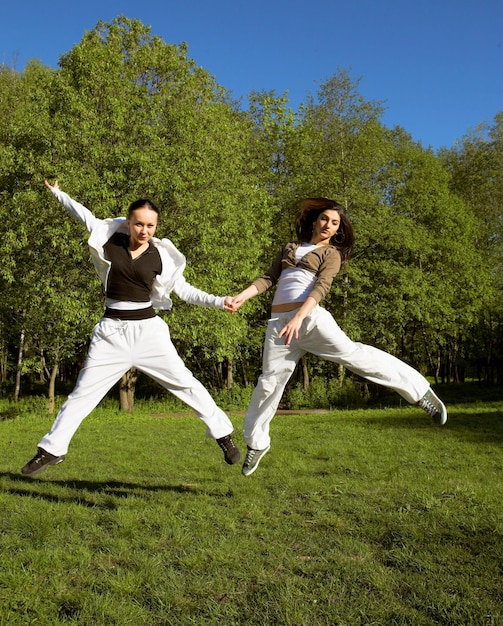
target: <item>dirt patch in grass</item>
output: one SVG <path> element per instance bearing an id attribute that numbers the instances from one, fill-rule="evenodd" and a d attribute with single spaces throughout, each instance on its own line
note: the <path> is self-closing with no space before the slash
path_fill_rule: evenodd
<path id="1" fill-rule="evenodd" d="M 310 414 L 323 414 L 330 413 L 330 410 L 326 409 L 302 409 L 294 410 L 280 409 L 276 411 L 275 415 L 287 415 Z M 175 417 L 185 417 L 193 414 L 189 411 L 185 412 L 177 412 L 155 413 L 151 413 L 150 417 L 156 418 Z M 244 416 L 246 411 L 237 411 L 229 410 L 228 413 L 235 415 Z"/>

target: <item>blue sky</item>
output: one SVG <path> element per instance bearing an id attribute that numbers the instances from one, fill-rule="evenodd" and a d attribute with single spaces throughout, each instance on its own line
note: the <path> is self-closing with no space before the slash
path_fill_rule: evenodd
<path id="1" fill-rule="evenodd" d="M 100 20 L 107 22 L 120 15 L 139 19 L 167 43 L 188 43 L 189 57 L 216 77 L 217 82 L 246 103 L 246 95 L 253 90 L 275 90 L 278 95 L 287 92 L 294 111 L 308 94 L 315 94 L 319 84 L 336 73 L 339 68 L 347 70 L 354 79 L 361 79 L 358 90 L 368 100 L 383 101 L 386 111 L 381 121 L 388 126 L 400 125 L 425 147 L 450 147 L 481 122 L 492 123 L 495 115 L 503 109 L 503 0 L 253 0 L 87 0 L 83 2 L 68 0 L 11 0 L 4 3 L 0 15 L 0 61 L 21 71 L 27 61 L 36 58 L 46 65 L 57 67 L 59 56 L 69 50 Z"/>

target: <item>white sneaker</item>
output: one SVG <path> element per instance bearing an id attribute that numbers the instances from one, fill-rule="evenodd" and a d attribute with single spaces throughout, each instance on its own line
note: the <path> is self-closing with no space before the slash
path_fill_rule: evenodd
<path id="1" fill-rule="evenodd" d="M 418 404 L 424 411 L 430 415 L 435 423 L 439 425 L 444 425 L 447 421 L 447 410 L 445 406 L 431 388 L 430 388 L 418 403 Z"/>

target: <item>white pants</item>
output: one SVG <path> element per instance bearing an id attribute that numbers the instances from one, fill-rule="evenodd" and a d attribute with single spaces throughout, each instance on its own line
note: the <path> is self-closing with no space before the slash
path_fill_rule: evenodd
<path id="1" fill-rule="evenodd" d="M 314 354 L 344 366 L 351 371 L 372 382 L 394 389 L 409 403 L 417 403 L 430 387 L 428 381 L 417 371 L 399 359 L 377 348 L 350 340 L 327 310 L 317 306 L 304 320 L 300 330 L 298 339 L 293 339 L 290 345 L 286 347 L 284 337 L 278 339 L 278 333 L 295 314 L 295 311 L 286 313 L 275 314 L 268 322 L 264 347 L 262 373 L 255 388 L 246 414 L 244 426 L 244 437 L 248 446 L 254 449 L 264 449 L 270 445 L 269 429 L 287 383 L 294 371 L 298 361 L 307 352 Z"/>
<path id="2" fill-rule="evenodd" d="M 39 444 L 46 451 L 57 456 L 66 454 L 71 439 L 84 418 L 93 410 L 112 387 L 131 367 L 135 367 L 155 380 L 192 408 L 207 427 L 207 435 L 216 439 L 226 436 L 233 431 L 233 426 L 226 414 L 218 407 L 206 389 L 185 366 L 171 341 L 168 326 L 159 316 L 150 319 L 134 321 L 123 321 L 103 317 L 94 328 L 87 358 L 83 368 L 79 374 L 76 385 L 57 415 L 49 433 L 43 437 Z"/>

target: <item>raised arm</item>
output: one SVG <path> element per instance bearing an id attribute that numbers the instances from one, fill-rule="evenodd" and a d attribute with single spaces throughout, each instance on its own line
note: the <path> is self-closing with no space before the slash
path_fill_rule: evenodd
<path id="1" fill-rule="evenodd" d="M 59 184 L 57 180 L 55 180 L 54 185 L 52 185 L 46 180 L 44 180 L 44 183 L 47 188 L 52 192 L 53 190 L 58 189 L 59 191 Z"/>
<path id="2" fill-rule="evenodd" d="M 81 204 L 74 200 L 67 194 L 60 189 L 57 179 L 52 186 L 46 179 L 44 183 L 47 188 L 66 209 L 74 217 L 84 224 L 87 229 L 90 233 L 98 220 L 91 212 L 91 211 Z"/>

